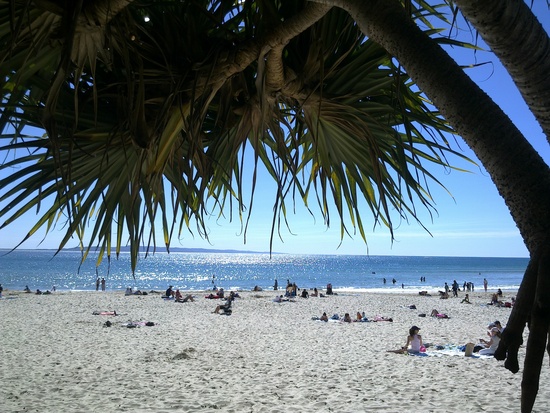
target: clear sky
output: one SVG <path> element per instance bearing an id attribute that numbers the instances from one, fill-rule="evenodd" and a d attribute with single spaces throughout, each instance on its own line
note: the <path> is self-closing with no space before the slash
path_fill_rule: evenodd
<path id="1" fill-rule="evenodd" d="M 419 206 L 419 217 L 430 234 L 414 221 L 406 222 L 396 221 L 393 243 L 386 227 L 373 227 L 372 217 L 366 209 L 363 217 L 367 236 L 367 245 L 358 234 L 347 236 L 340 243 L 340 229 L 337 215 L 333 213 L 330 229 L 326 228 L 318 211 L 314 210 L 315 217 L 311 216 L 301 204 L 297 203 L 295 213 L 288 211 L 292 234 L 284 226 L 281 232 L 283 241 L 275 234 L 272 251 L 293 253 L 395 255 L 525 257 L 528 253 L 507 208 L 488 175 L 483 169 L 467 166 L 472 173 L 440 170 L 435 174 L 446 187 L 450 194 L 434 184 L 430 185 L 438 212 L 431 216 Z M 172 247 L 229 249 L 263 251 L 269 250 L 272 209 L 275 194 L 273 184 L 267 179 L 261 179 L 255 198 L 254 208 L 247 232 L 245 244 L 238 220 L 211 220 L 208 224 L 210 231 L 210 243 L 186 232 L 181 240 L 174 240 Z M 468 70 L 470 75 L 493 99 L 504 110 L 546 161 L 550 163 L 550 148 L 539 126 L 506 72 L 491 54 L 482 52 L 462 54 L 457 60 L 464 65 L 489 61 L 493 63 Z M 19 222 L 0 230 L 0 248 L 12 248 L 21 240 L 32 224 L 35 217 L 32 213 Z M 63 232 L 55 230 L 43 240 L 43 234 L 24 243 L 22 248 L 56 248 Z M 550 12 L 541 2 L 537 2 L 535 12 L 548 32 L 550 27 Z M 477 159 L 462 140 L 458 138 L 458 146 L 469 158 Z M 465 165 L 451 158 L 451 164 L 464 167 Z"/>

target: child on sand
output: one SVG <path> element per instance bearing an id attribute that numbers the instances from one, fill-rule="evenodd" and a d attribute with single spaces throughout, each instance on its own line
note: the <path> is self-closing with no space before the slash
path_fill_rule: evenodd
<path id="1" fill-rule="evenodd" d="M 390 352 L 400 354 L 408 353 L 409 354 L 417 354 L 421 352 L 425 349 L 423 345 L 422 338 L 418 333 L 419 333 L 420 328 L 416 326 L 412 326 L 409 331 L 409 336 L 408 334 L 406 345 L 400 349 L 396 350 L 387 350 Z"/>

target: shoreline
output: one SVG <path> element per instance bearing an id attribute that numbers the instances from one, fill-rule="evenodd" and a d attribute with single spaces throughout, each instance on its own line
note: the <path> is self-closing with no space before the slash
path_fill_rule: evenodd
<path id="1" fill-rule="evenodd" d="M 439 292 L 444 288 L 431 288 L 411 287 L 403 289 L 397 287 L 393 288 L 333 288 L 335 295 L 342 294 L 371 294 L 394 295 L 419 295 L 419 291 L 426 291 L 432 296 L 439 297 Z M 125 292 L 125 288 L 115 289 L 108 288 L 104 291 L 92 289 L 62 289 L 56 288 L 55 292 L 48 290 L 53 294 L 78 293 L 108 293 L 119 294 Z M 263 293 L 272 293 L 276 295 L 284 294 L 285 290 L 280 288 L 278 290 L 268 289 L 264 289 L 257 291 L 234 288 L 223 288 L 227 292 L 233 291 L 241 293 L 252 293 L 256 292 Z M 459 297 L 465 293 L 472 294 L 493 294 L 497 292 L 498 288 L 488 288 L 486 292 L 483 289 L 463 292 L 459 290 Z M 4 287 L 3 295 L 14 294 L 23 294 L 36 295 L 32 289 L 30 293 L 25 293 L 25 291 L 17 289 L 15 290 Z M 195 294 L 202 293 L 211 293 L 213 289 L 185 289 L 179 288 L 182 292 Z M 508 295 L 516 295 L 520 286 L 499 289 Z M 165 290 L 155 290 L 145 291 L 149 294 L 163 294 Z M 313 290 L 313 288 L 305 288 L 308 292 Z M 320 288 L 318 292 L 324 292 Z"/>

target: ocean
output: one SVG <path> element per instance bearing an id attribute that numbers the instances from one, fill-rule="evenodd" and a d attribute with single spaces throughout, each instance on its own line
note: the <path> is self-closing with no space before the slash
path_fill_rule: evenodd
<path id="1" fill-rule="evenodd" d="M 131 272 L 129 253 L 121 253 L 118 259 L 112 259 L 109 265 L 106 258 L 96 270 L 95 257 L 90 258 L 80 267 L 80 253 L 76 251 L 62 251 L 56 255 L 54 250 L 0 250 L 0 282 L 6 290 L 21 290 L 28 285 L 31 290 L 50 290 L 55 286 L 57 290 L 95 290 L 96 277 L 105 277 L 107 290 L 123 290 L 130 287 L 144 291 L 164 290 L 170 285 L 180 289 L 194 291 L 211 289 L 215 286 L 226 289 L 251 290 L 256 286 L 271 290 L 276 278 L 280 287 L 284 287 L 288 281 L 296 283 L 299 288 L 325 288 L 328 282 L 337 290 L 396 292 L 426 290 L 442 290 L 445 282 L 450 285 L 455 279 L 461 286 L 466 282 L 472 282 L 476 290 L 483 289 L 483 279 L 487 278 L 490 290 L 511 290 L 519 288 L 529 258 L 430 257 L 404 256 L 312 255 L 269 254 L 265 253 L 192 253 L 188 252 L 156 253 L 145 258 L 141 255 L 135 274 Z"/>

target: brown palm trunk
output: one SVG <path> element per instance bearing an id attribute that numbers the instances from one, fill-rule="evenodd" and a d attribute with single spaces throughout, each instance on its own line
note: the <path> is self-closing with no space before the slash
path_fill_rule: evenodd
<path id="1" fill-rule="evenodd" d="M 550 142 L 550 87 L 550 40 L 547 33 L 529 8 L 524 0 L 455 0 L 462 13 L 473 26 L 503 64 L 511 76 L 526 102 L 538 121 Z"/>
<path id="2" fill-rule="evenodd" d="M 550 169 L 521 133 L 504 113 L 462 70 L 444 51 L 414 24 L 398 0 L 372 0 L 361 2 L 346 0 L 313 0 L 318 2 L 342 7 L 349 12 L 364 33 L 380 44 L 400 62 L 425 94 L 430 98 L 449 122 L 475 153 L 489 174 L 507 205 L 532 257 L 515 304 L 502 345 L 498 353 L 499 358 L 508 357 L 505 364 L 513 373 L 519 370 L 517 355 L 526 321 L 529 316 L 531 325 L 522 384 L 522 412 L 531 412 L 537 394 L 540 369 L 548 332 L 548 318 L 550 313 L 543 298 L 549 290 L 550 277 L 548 273 L 547 255 L 550 242 Z M 531 50 L 524 44 L 520 44 L 524 49 Z"/>

